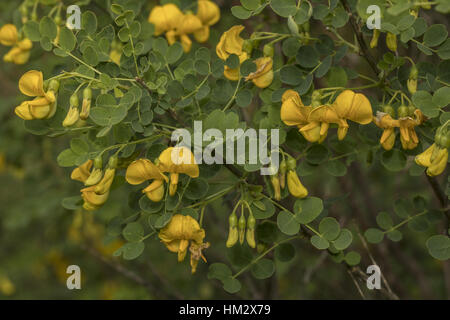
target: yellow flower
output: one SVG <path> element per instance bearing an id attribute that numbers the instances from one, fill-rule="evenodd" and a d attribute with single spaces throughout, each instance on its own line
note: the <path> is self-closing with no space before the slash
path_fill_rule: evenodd
<path id="1" fill-rule="evenodd" d="M 266 88 L 272 83 L 274 75 L 273 72 L 273 61 L 271 57 L 263 57 L 257 59 L 254 61 L 257 67 L 256 71 L 249 74 L 245 79 L 247 81 L 252 80 L 255 85 L 260 88 Z"/>
<path id="2" fill-rule="evenodd" d="M 120 61 L 122 53 L 122 51 L 115 49 L 114 49 L 110 51 L 109 57 L 111 61 L 120 66 Z"/>
<path id="3" fill-rule="evenodd" d="M 0 29 L 0 43 L 5 46 L 13 46 L 18 40 L 18 35 L 17 28 L 12 24 L 4 24 Z"/>
<path id="4" fill-rule="evenodd" d="M 169 223 L 159 231 L 159 237 L 169 251 L 177 253 L 179 262 L 183 261 L 186 255 L 190 243 L 191 245 L 190 249 L 191 253 L 191 260 L 192 272 L 195 273 L 196 265 L 195 260 L 202 258 L 206 261 L 201 251 L 203 249 L 209 246 L 208 242 L 204 245 L 203 240 L 205 236 L 205 231 L 201 228 L 197 221 L 190 216 L 185 216 L 180 214 L 176 214 L 171 219 Z"/>
<path id="5" fill-rule="evenodd" d="M 159 167 L 162 172 L 166 172 L 170 173 L 170 178 L 169 193 L 172 197 L 176 192 L 178 182 L 179 174 L 186 174 L 191 177 L 195 178 L 199 176 L 199 170 L 198 166 L 195 161 L 194 155 L 192 153 L 188 148 L 184 147 L 169 147 L 162 152 L 159 157 Z"/>
<path id="6" fill-rule="evenodd" d="M 301 183 L 297 174 L 294 170 L 289 170 L 287 174 L 287 183 L 289 192 L 295 197 L 300 198 L 305 198 L 308 194 L 308 192 L 306 188 Z"/>
<path id="7" fill-rule="evenodd" d="M 422 166 L 427 167 L 427 172 L 426 170 L 427 175 L 432 176 L 436 176 L 440 174 L 445 170 L 448 160 L 448 152 L 447 148 L 441 148 L 434 143 L 422 153 L 415 157 L 415 161 L 418 165 Z"/>
<path id="8" fill-rule="evenodd" d="M 387 31 L 386 40 L 386 44 L 389 49 L 394 52 L 398 51 L 397 50 L 397 37 L 395 34 L 388 32 Z"/>
<path id="9" fill-rule="evenodd" d="M 162 6 L 157 6 L 153 8 L 149 16 L 148 21 L 149 22 L 155 25 L 155 37 L 165 32 L 170 30 L 175 29 L 183 15 L 183 14 L 180 10 L 175 4 L 170 3 Z"/>
<path id="10" fill-rule="evenodd" d="M 202 28 L 202 23 L 198 17 L 190 13 L 189 13 L 182 16 L 178 22 L 175 30 L 168 31 L 166 35 L 169 44 L 172 45 L 176 41 L 176 37 L 179 36 L 184 52 L 189 52 L 191 48 L 192 42 L 188 35 L 197 31 Z"/>
<path id="11" fill-rule="evenodd" d="M 128 183 L 133 185 L 137 185 L 149 180 L 153 180 L 154 181 L 141 191 L 146 194 L 149 199 L 155 202 L 161 201 L 164 196 L 164 181 L 168 181 L 167 177 L 163 174 L 157 166 L 147 159 L 139 159 L 132 162 L 128 167 L 126 173 L 126 179 Z"/>
<path id="12" fill-rule="evenodd" d="M 218 57 L 222 60 L 227 60 L 230 55 L 233 54 L 238 55 L 240 63 L 244 62 L 248 57 L 247 52 L 243 51 L 244 39 L 240 37 L 240 34 L 245 27 L 241 25 L 237 25 L 232 27 L 222 35 L 219 42 L 216 47 L 216 53 Z M 239 68 L 232 69 L 225 65 L 224 71 L 224 75 L 227 79 L 235 81 L 239 79 Z"/>
<path id="13" fill-rule="evenodd" d="M 345 135 L 348 129 L 348 125 L 345 120 L 340 117 L 333 105 L 321 105 L 312 109 L 309 115 L 308 120 L 309 124 L 300 129 L 300 131 L 308 131 L 318 127 L 320 127 L 319 134 L 319 142 L 323 141 L 327 135 L 330 123 L 334 123 L 339 125 L 338 137 L 341 141 Z"/>
<path id="14" fill-rule="evenodd" d="M 296 126 L 299 128 L 300 132 L 305 138 L 307 141 L 312 142 L 322 141 L 325 137 L 320 137 L 320 125 L 318 124 L 307 130 L 301 130 L 309 124 L 308 117 L 313 108 L 309 106 L 304 106 L 302 101 L 299 95 L 296 91 L 292 90 L 287 90 L 282 97 L 282 104 L 280 113 L 281 119 L 286 125 L 291 126 Z"/>
<path id="15" fill-rule="evenodd" d="M 25 64 L 28 60 L 30 56 L 30 51 L 32 47 L 32 43 L 29 39 L 25 39 L 14 45 L 14 46 L 9 52 L 4 55 L 3 60 L 6 62 L 11 62 L 15 64 L 20 65 Z"/>
<path id="16" fill-rule="evenodd" d="M 43 83 L 43 74 L 39 71 L 32 70 L 25 73 L 19 80 L 19 90 L 24 94 L 31 97 L 35 96 L 36 98 L 30 101 L 25 101 L 15 108 L 16 115 L 25 120 L 40 119 L 47 119 L 52 117 L 56 111 L 56 97 L 55 95 L 58 89 L 58 85 L 56 84 L 52 85 L 49 91 L 44 92 Z"/>
<path id="17" fill-rule="evenodd" d="M 370 47 L 373 48 L 377 47 L 379 37 L 380 33 L 381 32 L 377 29 L 374 29 L 373 32 L 372 38 L 370 42 Z"/>
<path id="18" fill-rule="evenodd" d="M 73 170 L 71 174 L 71 178 L 72 180 L 76 180 L 84 183 L 84 182 L 89 178 L 91 169 L 93 165 L 93 160 L 89 160 L 84 163 L 78 167 Z"/>
<path id="19" fill-rule="evenodd" d="M 378 111 L 375 117 L 373 117 L 373 121 L 379 128 L 384 129 L 382 135 L 380 139 L 380 143 L 385 150 L 390 150 L 393 148 L 395 141 L 395 128 L 400 126 L 399 121 L 392 118 L 389 114 L 382 112 Z"/>
<path id="20" fill-rule="evenodd" d="M 370 102 L 365 95 L 348 90 L 344 90 L 336 99 L 333 105 L 339 117 L 345 120 L 342 122 L 343 126 L 339 126 L 338 132 L 338 136 L 339 140 L 343 139 L 347 133 L 348 127 L 346 120 L 349 120 L 363 125 L 368 124 L 372 121 L 373 114 L 372 113 L 372 108 Z"/>
<path id="21" fill-rule="evenodd" d="M 425 117 L 422 112 L 417 108 L 414 113 L 415 118 L 409 117 L 403 117 L 398 119 L 400 132 L 400 138 L 402 145 L 403 149 L 410 150 L 416 148 L 419 142 L 419 140 L 414 128 L 421 124 L 425 121 Z"/>
<path id="22" fill-rule="evenodd" d="M 207 0 L 198 0 L 197 11 L 197 17 L 201 20 L 202 24 L 202 28 L 194 32 L 194 36 L 197 41 L 201 43 L 205 42 L 208 40 L 210 32 L 210 26 L 218 22 L 220 18 L 220 10 L 218 6 L 214 2 Z"/>

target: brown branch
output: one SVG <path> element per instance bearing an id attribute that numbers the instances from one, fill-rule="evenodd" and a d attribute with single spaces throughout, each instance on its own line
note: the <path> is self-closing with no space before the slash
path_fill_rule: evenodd
<path id="1" fill-rule="evenodd" d="M 376 65 L 375 61 L 373 57 L 370 53 L 361 31 L 361 27 L 357 23 L 355 18 L 347 1 L 345 0 L 341 0 L 341 2 L 345 10 L 348 12 L 349 16 L 349 21 L 354 33 L 355 33 L 360 48 L 362 52 L 358 53 L 367 61 L 371 68 L 378 77 L 378 69 Z"/>

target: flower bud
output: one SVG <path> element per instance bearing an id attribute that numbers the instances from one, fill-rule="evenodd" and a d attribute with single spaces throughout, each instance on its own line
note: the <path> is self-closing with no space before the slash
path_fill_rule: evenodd
<path id="1" fill-rule="evenodd" d="M 79 111 L 77 107 L 71 106 L 70 106 L 69 110 L 65 118 L 62 123 L 63 127 L 68 127 L 74 125 L 79 119 Z"/>
<path id="2" fill-rule="evenodd" d="M 295 197 L 300 198 L 305 198 L 308 194 L 308 193 L 307 189 L 303 186 L 298 177 L 297 173 L 293 170 L 289 170 L 287 176 L 288 191 Z"/>
<path id="3" fill-rule="evenodd" d="M 92 91 L 90 87 L 88 87 L 83 90 L 83 97 L 82 106 L 80 114 L 80 118 L 83 120 L 85 120 L 89 117 L 91 104 L 92 95 Z"/>
<path id="4" fill-rule="evenodd" d="M 271 183 L 274 190 L 274 197 L 277 201 L 281 200 L 281 195 L 280 182 L 277 174 L 270 176 Z"/>
<path id="5" fill-rule="evenodd" d="M 280 183 L 281 189 L 284 189 L 285 187 L 286 177 L 287 167 L 287 163 L 285 159 L 283 159 L 280 164 L 280 171 L 279 169 L 280 175 Z"/>
<path id="6" fill-rule="evenodd" d="M 101 168 L 94 168 L 91 172 L 88 178 L 85 182 L 85 186 L 91 186 L 96 184 L 99 183 L 103 176 L 103 172 Z"/>
<path id="7" fill-rule="evenodd" d="M 246 237 L 247 243 L 251 248 L 255 248 L 256 247 L 255 236 L 255 232 L 256 220 L 253 215 L 253 214 L 250 213 L 247 223 L 247 228 Z"/>
<path id="8" fill-rule="evenodd" d="M 386 40 L 386 44 L 389 49 L 394 52 L 398 51 L 397 50 L 397 37 L 395 34 L 388 32 L 387 31 Z"/>
<path id="9" fill-rule="evenodd" d="M 115 169 L 117 166 L 118 161 L 118 157 L 114 155 L 115 156 L 111 156 L 108 161 L 108 167 L 111 168 Z"/>
<path id="10" fill-rule="evenodd" d="M 269 44 L 265 44 L 267 45 L 264 45 L 263 49 L 263 53 L 265 57 L 273 57 L 274 55 L 274 49 L 273 45 Z"/>
<path id="11" fill-rule="evenodd" d="M 287 162 L 287 170 L 295 170 L 297 165 L 296 162 L 296 160 L 292 157 L 289 156 Z"/>
<path id="12" fill-rule="evenodd" d="M 265 251 L 267 247 L 265 244 L 261 243 L 259 243 L 256 248 L 257 248 L 257 253 L 259 253 L 259 254 Z"/>
<path id="13" fill-rule="evenodd" d="M 383 105 L 383 112 L 387 113 L 388 114 L 393 118 L 395 118 L 395 111 L 393 107 L 389 105 L 385 105 L 384 107 Z"/>
<path id="14" fill-rule="evenodd" d="M 240 244 L 243 244 L 245 238 L 246 224 L 246 220 L 244 214 L 242 213 L 239 219 L 238 224 L 239 236 L 239 240 Z"/>
<path id="15" fill-rule="evenodd" d="M 315 90 L 312 92 L 311 99 L 311 106 L 313 107 L 317 107 L 321 105 L 321 98 L 322 96 L 320 91 L 319 90 Z"/>
<path id="16" fill-rule="evenodd" d="M 406 105 L 402 105 L 398 108 L 397 112 L 398 116 L 398 118 L 403 118 L 408 116 L 409 114 L 409 109 Z"/>
<path id="17" fill-rule="evenodd" d="M 69 102 L 71 107 L 77 107 L 79 106 L 79 102 L 78 95 L 75 93 L 70 97 Z"/>
<path id="18" fill-rule="evenodd" d="M 297 36 L 299 36 L 299 27 L 295 21 L 294 20 L 292 16 L 289 16 L 287 21 L 288 27 L 292 35 Z"/>
<path id="19" fill-rule="evenodd" d="M 229 217 L 229 229 L 228 238 L 226 244 L 227 247 L 229 248 L 235 245 L 238 239 L 239 235 L 238 236 L 237 221 L 237 217 L 235 213 L 233 212 Z"/>
<path id="20" fill-rule="evenodd" d="M 408 91 L 412 94 L 414 94 L 417 90 L 417 79 L 408 79 L 407 81 L 407 85 Z"/>
<path id="21" fill-rule="evenodd" d="M 374 29 L 373 32 L 372 38 L 370 42 L 370 47 L 373 48 L 377 47 L 378 43 L 378 41 L 380 34 L 380 30 L 378 29 Z"/>
<path id="22" fill-rule="evenodd" d="M 50 80 L 48 88 L 48 89 L 56 93 L 57 91 L 58 93 L 59 87 L 59 81 L 54 79 Z"/>

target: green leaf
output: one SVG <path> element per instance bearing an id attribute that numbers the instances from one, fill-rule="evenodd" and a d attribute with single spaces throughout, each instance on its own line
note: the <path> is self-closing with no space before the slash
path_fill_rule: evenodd
<path id="1" fill-rule="evenodd" d="M 430 26 L 426 32 L 425 32 L 423 40 L 424 44 L 429 47 L 433 47 L 438 45 L 445 41 L 447 39 L 448 33 L 446 26 L 442 24 L 435 24 L 431 26 Z"/>
<path id="2" fill-rule="evenodd" d="M 124 259 L 127 260 L 131 260 L 135 259 L 141 255 L 146 245 L 142 242 L 129 242 L 124 245 L 113 253 L 114 256 L 118 256 L 122 254 Z"/>
<path id="3" fill-rule="evenodd" d="M 344 68 L 343 68 L 339 66 L 335 67 L 331 67 L 328 72 L 326 76 L 327 84 L 330 87 L 345 87 L 347 83 L 348 79 L 347 73 L 346 73 Z"/>
<path id="4" fill-rule="evenodd" d="M 385 212 L 381 212 L 377 215 L 376 220 L 379 227 L 385 230 L 391 229 L 393 225 L 393 221 L 391 216 L 389 213 Z"/>
<path id="5" fill-rule="evenodd" d="M 315 220 L 319 216 L 323 209 L 323 204 L 322 199 L 315 197 L 309 197 L 305 199 L 299 199 L 295 202 L 294 207 L 294 211 L 297 222 L 303 224 L 307 224 Z"/>
<path id="6" fill-rule="evenodd" d="M 283 262 L 287 262 L 291 260 L 295 257 L 295 248 L 292 244 L 288 243 L 284 243 L 279 245 L 279 246 L 275 248 L 275 258 L 278 260 Z"/>
<path id="7" fill-rule="evenodd" d="M 274 12 L 280 16 L 287 18 L 287 17 L 296 15 L 297 9 L 297 5 L 296 0 L 273 0 L 269 3 Z"/>
<path id="8" fill-rule="evenodd" d="M 419 108 L 427 117 L 433 118 L 439 116 L 439 106 L 433 102 L 433 98 L 429 92 L 422 90 L 418 90 L 420 91 L 415 92 L 413 96 L 412 95 L 412 100 L 415 106 Z"/>
<path id="9" fill-rule="evenodd" d="M 40 33 L 39 29 L 39 25 L 37 22 L 30 20 L 26 22 L 23 28 L 24 32 L 26 37 L 32 41 L 40 41 L 41 36 Z"/>
<path id="10" fill-rule="evenodd" d="M 72 31 L 65 27 L 62 27 L 60 31 L 59 41 L 59 45 L 65 50 L 69 52 L 73 50 L 74 50 L 77 40 Z"/>
<path id="11" fill-rule="evenodd" d="M 370 228 L 365 231 L 364 235 L 368 242 L 371 243 L 375 244 L 379 243 L 383 240 L 384 236 L 383 230 L 382 232 L 381 230 L 374 228 Z"/>
<path id="12" fill-rule="evenodd" d="M 343 176 L 347 173 L 347 167 L 341 161 L 337 160 L 333 160 L 325 163 L 325 168 L 326 170 L 330 175 L 338 177 Z"/>
<path id="13" fill-rule="evenodd" d="M 168 48 L 167 55 L 166 57 L 169 64 L 173 64 L 177 62 L 182 56 L 183 54 L 183 50 L 182 45 L 178 42 L 176 42 Z"/>
<path id="14" fill-rule="evenodd" d="M 96 50 L 91 46 L 87 46 L 83 52 L 83 58 L 86 63 L 90 65 L 95 67 L 99 62 L 99 59 Z"/>
<path id="15" fill-rule="evenodd" d="M 265 258 L 263 258 L 252 265 L 251 270 L 252 275 L 257 279 L 266 279 L 272 276 L 275 270 L 275 266 L 272 260 Z"/>
<path id="16" fill-rule="evenodd" d="M 85 11 L 82 15 L 81 21 L 81 25 L 82 29 L 86 31 L 89 34 L 93 34 L 96 32 L 97 28 L 97 19 L 95 14 L 91 11 Z"/>
<path id="17" fill-rule="evenodd" d="M 139 222 L 132 222 L 128 224 L 127 224 L 125 228 L 123 229 L 122 234 L 125 239 L 130 242 L 136 242 L 141 241 L 144 235 L 144 230 L 142 226 Z"/>
<path id="18" fill-rule="evenodd" d="M 195 178 L 197 179 L 191 179 L 189 185 L 184 194 L 187 198 L 191 200 L 195 200 L 203 198 L 207 193 L 209 189 L 209 185 L 207 181 L 205 179 L 199 178 Z"/>
<path id="19" fill-rule="evenodd" d="M 261 4 L 261 0 L 242 0 L 240 1 L 242 6 L 249 10 L 255 10 L 259 8 Z"/>
<path id="20" fill-rule="evenodd" d="M 436 105 L 442 108 L 443 108 L 450 104 L 450 87 L 442 87 L 435 91 L 435 92 L 432 98 L 432 102 Z"/>
<path id="21" fill-rule="evenodd" d="M 381 162 L 383 165 L 387 170 L 395 172 L 403 170 L 406 165 L 406 163 L 407 159 L 404 153 L 400 150 L 396 149 L 394 149 L 387 151 L 383 152 L 381 159 Z"/>
<path id="22" fill-rule="evenodd" d="M 267 219 L 271 217 L 275 212 L 275 208 L 273 204 L 268 199 L 264 198 L 259 202 L 263 203 L 263 207 L 255 205 L 255 202 L 252 202 L 251 207 L 255 219 Z"/>
<path id="23" fill-rule="evenodd" d="M 313 164 L 319 164 L 327 160 L 329 153 L 328 149 L 324 146 L 320 144 L 315 144 L 310 147 L 307 150 L 306 160 L 310 163 Z"/>
<path id="24" fill-rule="evenodd" d="M 55 39 L 57 35 L 57 29 L 56 25 L 53 20 L 47 16 L 45 16 L 40 20 L 39 27 L 39 31 L 41 36 L 43 36 L 47 37 L 51 40 Z"/>
<path id="25" fill-rule="evenodd" d="M 338 250 L 344 250 L 349 247 L 352 242 L 353 238 L 352 232 L 350 230 L 343 228 L 345 229 L 342 229 L 339 235 L 336 239 L 332 241 L 333 246 Z"/>
<path id="26" fill-rule="evenodd" d="M 238 106 L 242 107 L 246 107 L 252 102 L 253 96 L 252 91 L 248 89 L 243 89 L 238 92 L 236 96 L 236 102 Z"/>
<path id="27" fill-rule="evenodd" d="M 354 251 L 351 251 L 346 254 L 344 259 L 347 264 L 351 266 L 354 266 L 359 264 L 361 260 L 361 258 L 360 254 Z"/>
<path id="28" fill-rule="evenodd" d="M 241 288 L 241 284 L 239 280 L 234 278 L 229 278 L 223 281 L 223 286 L 224 290 L 231 294 L 233 294 L 239 292 Z"/>
<path id="29" fill-rule="evenodd" d="M 234 6 L 232 7 L 231 8 L 231 12 L 236 18 L 244 20 L 249 18 L 251 15 L 253 13 L 249 10 L 248 10 L 241 6 Z"/>
<path id="30" fill-rule="evenodd" d="M 293 65 L 285 65 L 287 66 L 283 66 L 280 70 L 280 79 L 283 83 L 294 86 L 299 85 L 302 81 L 301 73 L 300 69 Z"/>
<path id="31" fill-rule="evenodd" d="M 339 236 L 340 232 L 340 226 L 336 219 L 332 217 L 327 217 L 323 219 L 322 220 L 319 225 L 319 231 L 323 237 L 327 240 L 331 241 L 336 239 Z"/>
<path id="32" fill-rule="evenodd" d="M 300 223 L 296 221 L 296 216 L 289 212 L 285 211 L 282 211 L 278 214 L 277 219 L 277 224 L 280 231 L 287 235 L 294 235 L 298 233 L 300 229 Z"/>
<path id="33" fill-rule="evenodd" d="M 395 229 L 395 230 L 390 231 L 386 233 L 387 236 L 391 241 L 396 242 L 400 241 L 401 240 L 403 236 L 401 232 L 400 231 Z"/>
<path id="34" fill-rule="evenodd" d="M 444 60 L 446 60 L 450 59 L 450 39 L 448 39 L 437 49 L 437 53 L 440 58 Z"/>
<path id="35" fill-rule="evenodd" d="M 324 250 L 328 248 L 330 244 L 329 241 L 322 237 L 317 235 L 313 235 L 310 239 L 311 244 L 315 247 L 320 250 Z"/>
<path id="36" fill-rule="evenodd" d="M 296 60 L 299 65 L 305 68 L 312 68 L 316 66 L 319 62 L 319 55 L 315 48 L 311 46 L 304 46 L 299 49 L 297 54 L 296 56 Z"/>
<path id="37" fill-rule="evenodd" d="M 426 245 L 431 256 L 439 260 L 445 261 L 449 259 L 450 259 L 450 239 L 448 236 L 442 235 L 434 235 L 427 240 Z"/>

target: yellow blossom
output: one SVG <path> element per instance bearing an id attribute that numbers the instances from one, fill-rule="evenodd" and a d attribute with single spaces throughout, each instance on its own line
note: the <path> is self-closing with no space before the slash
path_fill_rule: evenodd
<path id="1" fill-rule="evenodd" d="M 170 3 L 162 6 L 157 6 L 153 8 L 149 16 L 148 21 L 153 24 L 154 24 L 155 28 L 155 35 L 157 36 L 167 31 L 175 29 L 181 18 L 183 14 L 179 8 L 174 4 Z"/>
<path id="2" fill-rule="evenodd" d="M 188 148 L 184 147 L 169 147 L 162 152 L 158 158 L 159 162 L 159 167 L 162 172 L 166 172 L 170 173 L 170 178 L 169 193 L 172 197 L 176 192 L 178 182 L 179 174 L 186 174 L 192 178 L 195 178 L 199 176 L 199 170 L 198 166 L 195 161 L 194 155 L 192 153 Z"/>
<path id="3" fill-rule="evenodd" d="M 348 90 L 344 90 L 343 92 L 339 94 L 335 101 L 333 105 L 337 113 L 340 118 L 344 119 L 339 127 L 338 132 L 338 136 L 339 140 L 343 139 L 347 133 L 348 127 L 346 120 L 349 120 L 363 125 L 368 124 L 372 121 L 372 108 L 370 102 L 365 95 Z"/>
<path id="4" fill-rule="evenodd" d="M 15 64 L 20 65 L 25 64 L 28 60 L 30 56 L 30 51 L 32 47 L 32 43 L 29 39 L 25 39 L 15 44 L 13 48 L 7 53 L 4 55 L 3 60 L 6 62 L 11 62 Z"/>
<path id="5" fill-rule="evenodd" d="M 289 192 L 295 197 L 300 198 L 304 198 L 308 195 L 308 191 L 307 190 L 302 184 L 297 174 L 294 170 L 289 170 L 287 174 L 287 183 Z"/>
<path id="6" fill-rule="evenodd" d="M 410 117 L 403 117 L 399 119 L 400 138 L 402 145 L 403 149 L 410 150 L 416 148 L 419 142 L 419 140 L 414 128 L 421 124 L 425 121 L 425 117 L 422 112 L 418 108 L 414 112 L 414 118 Z"/>
<path id="7" fill-rule="evenodd" d="M 36 98 L 32 100 L 22 102 L 15 110 L 16 115 L 25 120 L 40 119 L 47 119 L 52 117 L 56 111 L 56 94 L 58 85 L 56 84 L 52 86 L 48 92 L 44 92 L 43 83 L 43 74 L 39 71 L 32 70 L 25 73 L 19 80 L 19 90 L 24 94 Z"/>
<path id="8" fill-rule="evenodd" d="M 415 162 L 419 165 L 427 168 L 426 174 L 430 176 L 436 176 L 440 174 L 445 170 L 448 160 L 448 152 L 447 148 L 441 148 L 434 143 L 423 152 L 415 157 Z"/>
<path id="9" fill-rule="evenodd" d="M 154 180 L 146 187 L 141 191 L 146 194 L 149 199 L 155 202 L 161 201 L 164 195 L 164 181 L 168 181 L 167 177 L 163 174 L 157 166 L 147 159 L 139 159 L 132 162 L 128 167 L 126 173 L 126 179 L 128 183 L 133 185 L 137 185 L 149 180 Z"/>
<path id="10" fill-rule="evenodd" d="M 12 24 L 4 24 L 0 29 L 0 43 L 5 46 L 13 46 L 18 40 L 18 34 L 16 26 Z"/>
<path id="11" fill-rule="evenodd" d="M 266 88 L 272 83 L 274 75 L 273 72 L 273 61 L 271 57 L 261 57 L 254 61 L 257 67 L 256 71 L 249 74 L 245 79 L 246 81 L 251 80 L 257 87 L 262 88 Z"/>
<path id="12" fill-rule="evenodd" d="M 201 21 L 203 26 L 198 30 L 194 32 L 194 36 L 197 41 L 201 43 L 205 42 L 208 40 L 210 32 L 210 26 L 218 22 L 220 18 L 220 10 L 218 6 L 214 2 L 207 0 L 198 0 L 197 8 L 197 16 Z"/>
<path id="13" fill-rule="evenodd" d="M 180 214 L 176 214 L 171 219 L 169 223 L 159 231 L 159 237 L 169 251 L 177 253 L 179 262 L 183 261 L 186 255 L 190 243 L 191 259 L 192 271 L 195 272 L 196 264 L 194 260 L 198 261 L 201 257 L 206 261 L 201 251 L 203 249 L 210 245 L 208 243 L 204 244 L 203 240 L 205 236 L 205 231 L 200 226 L 197 221 L 190 216 L 185 216 Z"/>
<path id="14" fill-rule="evenodd" d="M 93 165 L 93 160 L 88 160 L 81 165 L 73 170 L 71 174 L 71 178 L 72 180 L 76 180 L 84 183 L 89 177 L 90 175 L 90 171 Z"/>
<path id="15" fill-rule="evenodd" d="M 280 113 L 281 119 L 286 125 L 291 126 L 296 126 L 299 128 L 300 132 L 305 138 L 307 141 L 312 142 L 323 141 L 325 136 L 321 137 L 320 132 L 320 126 L 317 122 L 316 125 L 311 128 L 307 130 L 301 130 L 309 124 L 308 117 L 313 108 L 309 106 L 304 106 L 302 101 L 299 95 L 296 91 L 292 90 L 287 90 L 282 97 L 282 104 Z"/>
<path id="16" fill-rule="evenodd" d="M 395 143 L 395 128 L 400 126 L 399 121 L 392 118 L 389 114 L 382 112 L 378 111 L 375 117 L 373 117 L 373 122 L 380 128 L 384 130 L 380 139 L 380 143 L 385 150 L 391 150 Z"/>
<path id="17" fill-rule="evenodd" d="M 166 35 L 168 42 L 171 46 L 176 40 L 176 36 L 180 37 L 180 41 L 182 45 L 184 52 L 189 52 L 192 46 L 192 42 L 188 35 L 194 33 L 202 28 L 202 23 L 199 18 L 191 13 L 187 13 L 189 14 L 182 15 L 175 29 L 167 32 Z"/>
<path id="18" fill-rule="evenodd" d="M 219 42 L 216 47 L 216 53 L 218 57 L 222 60 L 227 60 L 230 55 L 233 54 L 237 55 L 239 58 L 240 64 L 245 61 L 248 57 L 247 52 L 243 51 L 244 39 L 240 37 L 240 33 L 244 30 L 244 26 L 240 25 L 237 25 L 232 27 L 222 35 Z M 224 72 L 224 76 L 228 79 L 234 81 L 239 80 L 239 68 L 232 69 L 225 65 Z"/>

